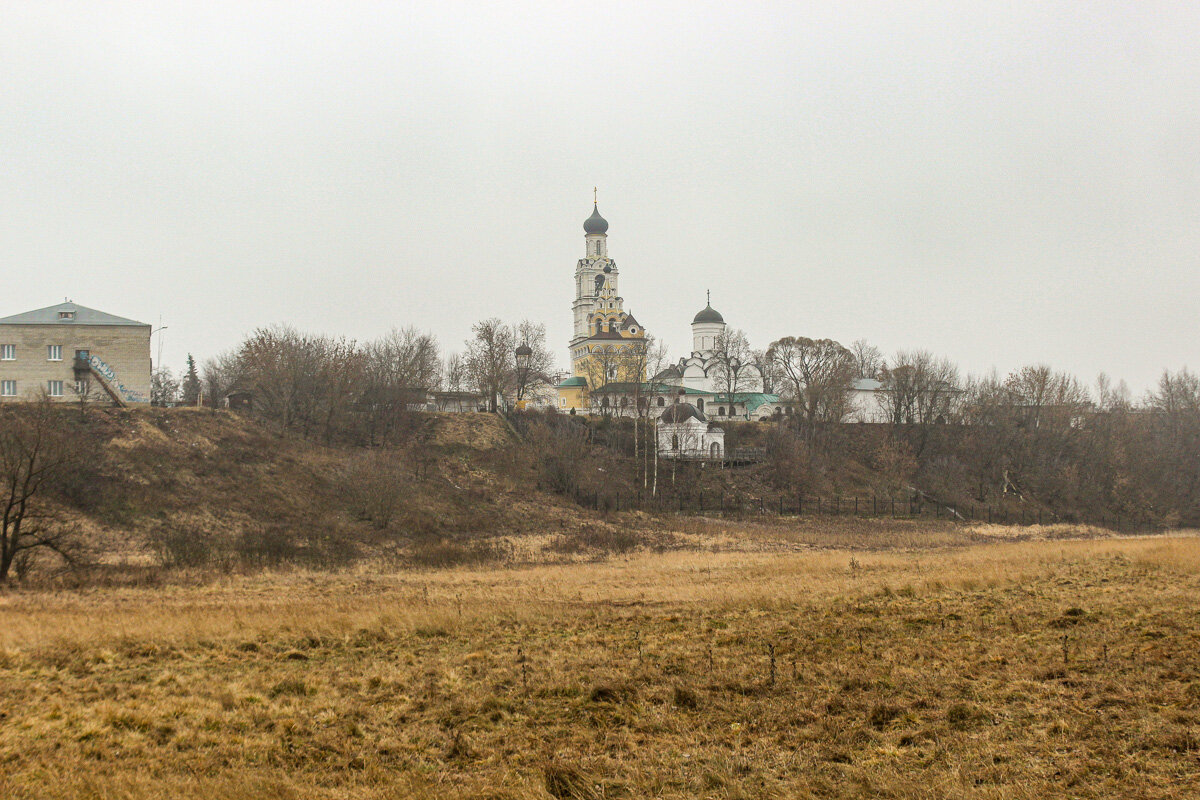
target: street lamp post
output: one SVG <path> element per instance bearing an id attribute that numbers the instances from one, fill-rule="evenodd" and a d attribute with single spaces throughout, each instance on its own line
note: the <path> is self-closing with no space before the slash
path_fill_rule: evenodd
<path id="1" fill-rule="evenodd" d="M 528 378 L 532 356 L 532 349 L 525 343 L 523 343 L 515 349 L 516 375 L 516 401 L 519 408 L 524 398 L 524 394 Z"/>
<path id="2" fill-rule="evenodd" d="M 159 336 L 158 356 L 154 366 L 156 368 L 161 368 L 162 352 L 162 345 L 163 337 Z M 161 325 L 157 328 L 153 329 L 150 334 L 151 339 L 155 334 L 167 329 L 168 326 Z"/>

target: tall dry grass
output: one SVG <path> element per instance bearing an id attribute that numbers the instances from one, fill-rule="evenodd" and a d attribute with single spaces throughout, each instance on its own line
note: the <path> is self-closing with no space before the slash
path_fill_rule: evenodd
<path id="1" fill-rule="evenodd" d="M 1018 541 L 921 549 L 638 553 L 599 563 L 390 574 L 366 569 L 333 575 L 301 572 L 233 577 L 207 585 L 0 594 L 0 793 L 7 797 L 545 798 L 550 797 L 1193 797 L 1200 791 L 1200 672 L 1196 666 L 1200 539 L 1182 536 L 1136 539 Z"/>

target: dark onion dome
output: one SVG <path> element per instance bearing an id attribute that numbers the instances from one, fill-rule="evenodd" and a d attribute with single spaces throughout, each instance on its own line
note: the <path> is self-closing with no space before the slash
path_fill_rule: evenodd
<path id="1" fill-rule="evenodd" d="M 693 324 L 702 323 L 719 323 L 724 324 L 723 316 L 708 304 L 704 309 L 697 313 L 693 320 Z"/>
<path id="2" fill-rule="evenodd" d="M 585 221 L 584 226 L 585 233 L 590 234 L 606 234 L 608 227 L 608 222 L 598 213 L 598 206 L 594 206 L 593 214 Z"/>
<path id="3" fill-rule="evenodd" d="M 526 344 L 522 344 L 515 349 L 515 355 L 520 356 L 530 356 L 533 352 L 531 348 Z"/>
<path id="4" fill-rule="evenodd" d="M 690 404 L 681 402 L 670 405 L 659 417 L 659 421 L 665 424 L 680 423 L 693 418 L 701 422 L 706 422 L 707 420 L 704 414 Z"/>

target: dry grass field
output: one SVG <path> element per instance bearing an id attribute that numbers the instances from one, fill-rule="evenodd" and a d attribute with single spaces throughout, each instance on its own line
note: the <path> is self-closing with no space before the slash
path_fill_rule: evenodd
<path id="1" fill-rule="evenodd" d="M 855 797 L 868 798 L 1188 798 L 1200 795 L 1200 544 L 1191 534 L 1151 538 L 1006 541 L 1004 530 L 980 531 L 953 542 L 942 532 L 926 547 L 879 550 L 840 540 L 835 550 L 810 547 L 805 535 L 776 547 L 639 551 L 601 561 L 419 572 L 269 573 L 191 585 L 0 594 L 0 796 L 7 798 L 670 798 Z M 719 536 L 699 523 L 677 537 Z"/>

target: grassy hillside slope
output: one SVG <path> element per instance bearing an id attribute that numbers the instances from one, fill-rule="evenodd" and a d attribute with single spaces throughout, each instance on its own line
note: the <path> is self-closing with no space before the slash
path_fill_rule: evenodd
<path id="1" fill-rule="evenodd" d="M 533 490 L 512 433 L 501 419 L 488 415 L 421 414 L 413 417 L 408 446 L 384 450 L 327 446 L 295 437 L 275 435 L 251 419 L 223 411 L 181 409 L 90 410 L 82 423 L 74 410 L 63 414 L 77 448 L 88 454 L 52 497 L 59 512 L 83 530 L 93 557 L 104 563 L 175 563 L 186 567 L 226 559 L 266 563 L 290 560 L 327 563 L 400 552 L 417 540 L 462 539 L 472 534 L 517 535 L 567 525 L 580 515 L 568 502 Z"/>
<path id="2" fill-rule="evenodd" d="M 160 566 L 213 572 L 288 564 L 326 568 L 364 560 L 427 568 L 492 562 L 571 561 L 647 549 L 719 546 L 750 550 L 823 547 L 894 548 L 967 545 L 988 534 L 947 521 L 861 520 L 850 517 L 758 518 L 764 495 L 768 511 L 780 495 L 791 505 L 795 495 L 771 488 L 781 480 L 769 463 L 733 470 L 660 462 L 658 480 L 661 503 L 657 512 L 583 509 L 571 498 L 604 496 L 628 499 L 645 490 L 638 463 L 600 426 L 560 417 L 515 430 L 502 418 L 481 414 L 413 414 L 407 421 L 401 445 L 385 448 L 352 447 L 278 435 L 251 418 L 228 412 L 200 409 L 63 409 L 59 422 L 82 457 L 50 499 L 63 524 L 78 526 L 89 563 L 101 568 L 84 574 L 143 580 L 158 578 Z M 866 496 L 887 477 L 852 459 L 850 466 L 815 487 Z M 672 513 L 701 495 L 708 497 L 707 513 L 685 516 Z M 715 513 L 718 500 L 746 515 L 737 522 Z M 1033 536 L 1091 536 L 1093 531 L 1035 530 Z"/>

